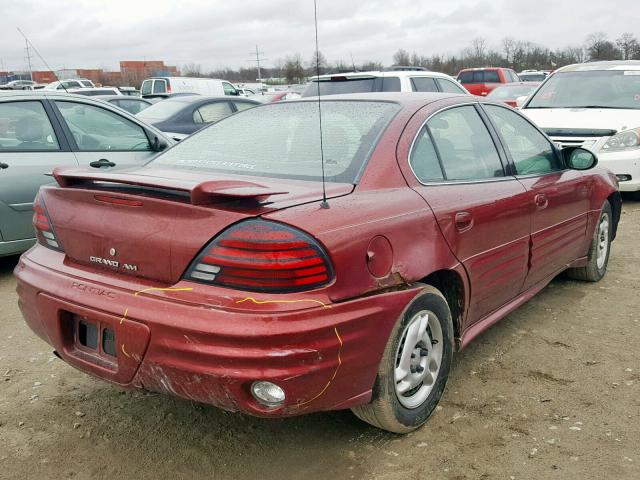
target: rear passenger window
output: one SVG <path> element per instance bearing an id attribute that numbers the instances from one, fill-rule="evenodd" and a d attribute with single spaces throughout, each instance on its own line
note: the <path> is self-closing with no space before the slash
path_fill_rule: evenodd
<path id="1" fill-rule="evenodd" d="M 401 92 L 401 85 L 399 77 L 381 77 L 376 79 L 377 87 L 374 91 L 385 92 Z"/>
<path id="2" fill-rule="evenodd" d="M 0 151 L 26 151 L 59 150 L 59 146 L 51 124 L 42 104 L 38 101 L 27 101 L 23 102 L 6 102 L 0 103 Z"/>
<path id="3" fill-rule="evenodd" d="M 429 132 L 426 125 L 419 134 L 415 142 L 411 153 L 410 162 L 411 167 L 414 173 L 419 180 L 424 183 L 445 180 L 440 163 Z"/>
<path id="4" fill-rule="evenodd" d="M 535 128 L 518 114 L 509 109 L 492 105 L 484 105 L 485 110 L 497 128 L 504 144 L 510 153 L 516 169 L 516 173 L 521 175 L 540 174 L 561 170 L 563 167 L 550 142 Z"/>
<path id="5" fill-rule="evenodd" d="M 437 92 L 439 91 L 435 81 L 433 78 L 425 77 L 415 77 L 411 79 L 413 91 L 418 92 Z"/>
<path id="6" fill-rule="evenodd" d="M 194 119 L 195 123 L 210 123 L 218 121 L 227 116 L 233 113 L 229 103 L 224 101 L 209 104 L 199 107 L 194 114 Z"/>
<path id="7" fill-rule="evenodd" d="M 251 108 L 255 107 L 256 105 L 252 103 L 244 102 L 234 102 L 234 104 L 238 112 L 241 111 Z"/>
<path id="8" fill-rule="evenodd" d="M 435 115 L 427 124 L 434 141 L 437 153 L 444 171 L 445 180 L 470 180 L 495 178 L 504 176 L 503 166 L 493 141 L 483 121 L 473 106 L 454 107 Z"/>
<path id="9" fill-rule="evenodd" d="M 437 83 L 438 83 L 442 92 L 449 93 L 453 93 L 466 94 L 466 92 L 452 81 L 444 79 L 437 79 Z"/>

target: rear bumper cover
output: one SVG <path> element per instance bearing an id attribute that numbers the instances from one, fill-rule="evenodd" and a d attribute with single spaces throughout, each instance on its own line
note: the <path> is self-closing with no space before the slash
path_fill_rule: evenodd
<path id="1" fill-rule="evenodd" d="M 107 271 L 103 275 L 64 263 L 64 255 L 37 245 L 23 256 L 15 269 L 21 311 L 29 327 L 56 350 L 65 361 L 80 370 L 124 387 L 143 388 L 258 416 L 289 416 L 316 411 L 347 408 L 368 402 L 383 351 L 393 326 L 405 307 L 419 291 L 414 289 L 386 293 L 336 304 L 326 303 L 312 292 L 307 299 L 286 295 L 268 297 L 182 282 L 174 285 L 170 291 L 156 287 L 139 288 L 138 279 L 115 278 Z M 73 318 L 82 317 L 115 330 L 117 355 L 111 366 L 78 349 L 73 335 Z M 250 393 L 250 384 L 257 380 L 266 380 L 279 384 L 286 392 L 286 401 L 281 407 L 270 409 L 259 404 Z"/>

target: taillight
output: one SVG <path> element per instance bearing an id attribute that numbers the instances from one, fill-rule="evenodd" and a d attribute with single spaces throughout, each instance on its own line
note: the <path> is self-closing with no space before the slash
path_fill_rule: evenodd
<path id="1" fill-rule="evenodd" d="M 186 272 L 185 279 L 232 288 L 260 292 L 274 292 L 283 293 L 309 290 L 325 285 L 333 279 L 333 270 L 327 255 L 317 241 L 304 232 L 282 224 L 263 220 L 248 220 L 232 226 L 217 237 L 202 251 Z"/>
<path id="2" fill-rule="evenodd" d="M 37 237 L 40 244 L 59 251 L 63 251 L 63 250 L 54 232 L 52 224 L 44 203 L 38 194 L 34 202 L 34 207 L 33 224 L 35 228 Z"/>

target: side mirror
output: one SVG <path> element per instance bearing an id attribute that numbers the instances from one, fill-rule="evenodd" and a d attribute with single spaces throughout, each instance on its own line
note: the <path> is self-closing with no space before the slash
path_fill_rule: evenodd
<path id="1" fill-rule="evenodd" d="M 598 163 L 597 156 L 591 151 L 581 148 L 576 148 L 572 147 L 563 149 L 562 152 L 566 165 L 572 169 L 582 171 L 594 168 Z"/>
<path id="2" fill-rule="evenodd" d="M 153 147 L 153 151 L 159 152 L 163 151 L 168 147 L 168 143 L 163 139 L 161 139 L 157 136 L 155 136 L 154 139 L 152 147 Z"/>
<path id="3" fill-rule="evenodd" d="M 521 96 L 516 99 L 516 107 L 519 109 L 523 107 L 528 97 L 526 96 Z"/>

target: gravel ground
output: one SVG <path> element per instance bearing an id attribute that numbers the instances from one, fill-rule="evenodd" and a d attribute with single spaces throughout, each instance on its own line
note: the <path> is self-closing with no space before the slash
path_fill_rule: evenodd
<path id="1" fill-rule="evenodd" d="M 122 391 L 76 371 L 52 356 L 50 348 L 28 330 L 19 313 L 11 271 L 17 260 L 0 258 L 0 479 L 161 479 L 165 478 L 252 479 L 351 478 L 408 479 L 640 479 L 640 322 L 639 317 L 640 203 L 627 198 L 607 277 L 599 284 L 585 284 L 559 278 L 534 299 L 480 337 L 454 360 L 455 365 L 440 407 L 426 427 L 405 437 L 388 434 L 361 423 L 349 412 L 336 412 L 283 420 L 263 420 L 220 411 L 212 407 L 155 394 Z"/>

